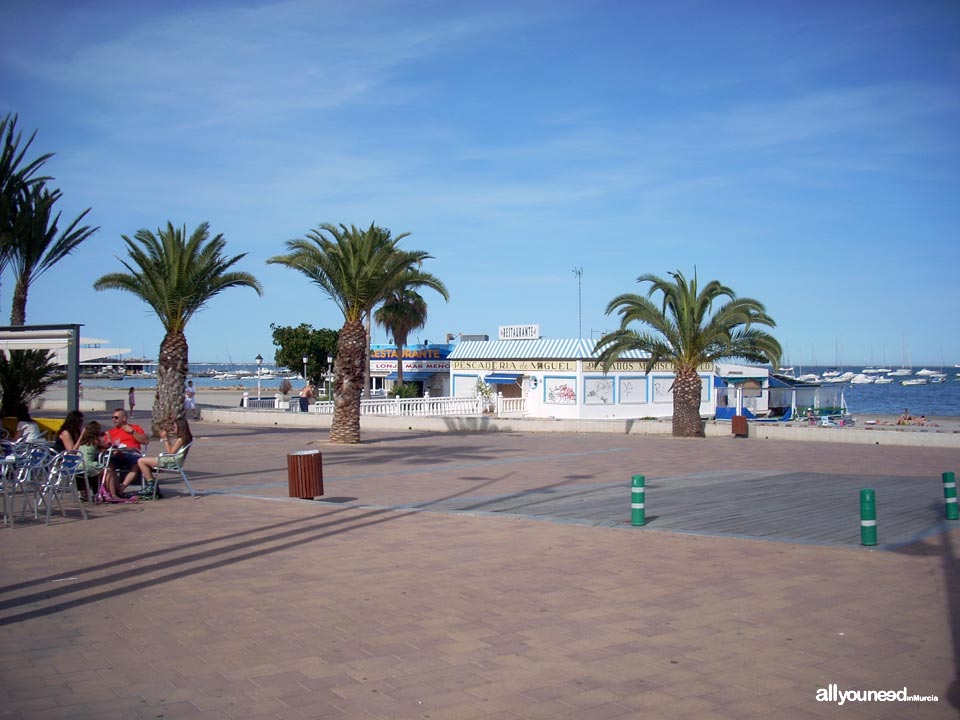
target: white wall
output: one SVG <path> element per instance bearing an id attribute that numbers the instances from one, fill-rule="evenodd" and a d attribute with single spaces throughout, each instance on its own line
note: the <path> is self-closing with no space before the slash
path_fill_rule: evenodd
<path id="1" fill-rule="evenodd" d="M 624 419 L 650 417 L 660 418 L 671 417 L 673 413 L 672 392 L 673 375 L 668 373 L 652 373 L 648 376 L 637 372 L 613 373 L 606 376 L 593 372 L 527 372 L 523 380 L 524 396 L 526 400 L 526 416 L 534 418 L 583 419 Z M 486 372 L 473 373 L 461 370 L 452 373 L 453 396 L 474 397 L 476 383 Z M 701 415 L 712 415 L 715 409 L 715 390 L 713 386 L 713 374 L 701 374 L 702 388 Z"/>

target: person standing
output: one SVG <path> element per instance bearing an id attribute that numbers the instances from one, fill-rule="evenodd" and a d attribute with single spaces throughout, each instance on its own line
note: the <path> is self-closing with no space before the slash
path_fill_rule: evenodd
<path id="1" fill-rule="evenodd" d="M 185 389 L 184 407 L 186 415 L 193 419 L 197 419 L 198 415 L 196 407 L 196 389 L 194 388 L 193 381 L 189 380 Z"/>
<path id="2" fill-rule="evenodd" d="M 135 387 L 131 386 L 128 393 L 129 414 L 132 417 L 134 413 L 135 403 Z"/>
<path id="3" fill-rule="evenodd" d="M 314 392 L 308 380 L 304 385 L 304 386 L 299 395 L 300 412 L 308 412 L 310 400 L 314 399 Z"/>

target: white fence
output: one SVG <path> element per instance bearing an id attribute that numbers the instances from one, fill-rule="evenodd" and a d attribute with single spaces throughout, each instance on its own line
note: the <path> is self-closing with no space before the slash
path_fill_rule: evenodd
<path id="1" fill-rule="evenodd" d="M 361 415 L 382 416 L 480 416 L 486 411 L 496 411 L 498 415 L 509 414 L 515 416 L 523 416 L 525 407 L 523 398 L 504 398 L 497 396 L 495 403 L 480 396 L 475 397 L 443 397 L 374 399 L 361 401 Z M 311 407 L 310 412 L 333 415 L 334 409 L 334 402 L 315 402 Z"/>
<path id="2" fill-rule="evenodd" d="M 501 393 L 489 399 L 480 396 L 472 397 L 381 398 L 361 401 L 361 415 L 386 416 L 478 416 L 488 412 L 493 412 L 499 417 L 507 416 L 520 417 L 525 414 L 525 398 L 504 398 Z M 249 409 L 269 409 L 299 411 L 299 398 L 293 397 L 289 401 L 283 400 L 281 394 L 269 397 L 255 398 L 245 396 L 241 405 Z M 335 404 L 331 401 L 318 401 L 309 406 L 309 412 L 327 415 L 333 415 Z"/>
<path id="3" fill-rule="evenodd" d="M 519 417 L 525 415 L 525 398 L 504 398 L 499 392 L 496 399 L 496 412 L 498 417 L 510 416 Z"/>

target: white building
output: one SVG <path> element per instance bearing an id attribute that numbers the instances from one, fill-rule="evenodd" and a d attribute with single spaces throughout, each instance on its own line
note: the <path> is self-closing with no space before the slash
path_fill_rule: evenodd
<path id="1" fill-rule="evenodd" d="M 670 364 L 662 364 L 646 375 L 646 358 L 638 352 L 628 353 L 605 374 L 597 365 L 596 342 L 584 339 L 553 339 L 536 338 L 520 340 L 470 341 L 459 343 L 449 356 L 451 394 L 460 397 L 477 395 L 478 381 L 483 381 L 505 397 L 524 397 L 526 416 L 583 419 L 669 417 L 673 414 L 672 388 L 674 377 Z M 699 369 L 702 386 L 700 411 L 702 416 L 713 416 L 716 408 L 716 367 L 712 364 Z"/>

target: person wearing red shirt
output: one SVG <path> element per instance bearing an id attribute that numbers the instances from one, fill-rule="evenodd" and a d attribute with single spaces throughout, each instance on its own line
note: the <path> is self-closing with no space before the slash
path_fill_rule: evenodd
<path id="1" fill-rule="evenodd" d="M 129 423 L 127 414 L 123 409 L 113 411 L 112 417 L 113 426 L 107 433 L 111 445 L 118 450 L 114 453 L 113 465 L 118 474 L 124 473 L 124 478 L 120 489 L 121 493 L 131 484 L 135 481 L 139 474 L 137 463 L 142 453 L 142 446 L 149 444 L 149 439 L 141 426 Z"/>

